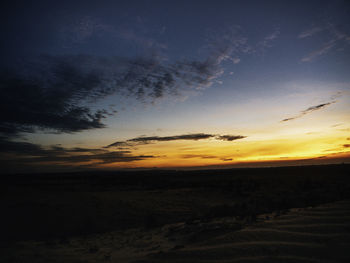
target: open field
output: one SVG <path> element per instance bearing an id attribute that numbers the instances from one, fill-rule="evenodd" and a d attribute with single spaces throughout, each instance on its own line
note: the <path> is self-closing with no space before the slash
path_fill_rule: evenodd
<path id="1" fill-rule="evenodd" d="M 1 258 L 7 262 L 346 262 L 349 257 L 350 237 L 350 197 L 350 165 L 339 165 L 253 169 L 208 170 L 202 171 L 148 171 L 105 173 L 57 174 L 3 176 L 1 204 L 2 209 L 1 238 Z"/>

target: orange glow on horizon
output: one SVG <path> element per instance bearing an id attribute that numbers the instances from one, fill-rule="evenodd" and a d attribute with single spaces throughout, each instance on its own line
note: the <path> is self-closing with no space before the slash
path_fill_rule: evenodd
<path id="1" fill-rule="evenodd" d="M 168 142 L 162 142 L 141 146 L 134 152 L 138 155 L 152 155 L 156 157 L 128 163 L 122 162 L 99 165 L 97 167 L 106 168 L 155 168 L 153 167 L 166 168 L 195 167 L 239 165 L 248 165 L 252 163 L 275 163 L 293 161 L 314 160 L 315 163 L 325 163 L 332 160 L 337 157 L 346 158 L 350 157 L 350 149 L 344 146 L 347 142 L 344 136 L 315 136 L 305 135 L 295 139 L 283 137 L 273 140 L 254 140 L 254 137 L 230 142 L 213 140 L 213 139 L 191 142 L 182 141 Z"/>

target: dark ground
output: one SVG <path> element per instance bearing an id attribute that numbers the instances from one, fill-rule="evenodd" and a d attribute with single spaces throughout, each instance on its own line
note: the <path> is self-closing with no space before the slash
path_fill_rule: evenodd
<path id="1" fill-rule="evenodd" d="M 13 248 L 20 241 L 56 242 L 67 243 L 73 238 L 88 237 L 93 235 L 138 228 L 148 231 L 165 225 L 183 222 L 187 224 L 212 222 L 218 219 L 232 217 L 237 221 L 235 228 L 239 229 L 248 224 L 254 223 L 261 214 L 272 213 L 282 214 L 289 209 L 313 206 L 341 200 L 350 199 L 350 164 L 270 168 L 188 171 L 162 171 L 158 170 L 117 172 L 94 172 L 63 174 L 27 174 L 2 176 L 1 193 L 1 219 L 0 229 L 1 249 Z"/>

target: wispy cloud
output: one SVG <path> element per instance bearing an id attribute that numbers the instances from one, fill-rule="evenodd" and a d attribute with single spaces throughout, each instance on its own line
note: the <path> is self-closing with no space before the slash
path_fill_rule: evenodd
<path id="1" fill-rule="evenodd" d="M 248 39 L 244 35 L 243 31 L 241 27 L 237 25 L 230 27 L 212 30 L 209 31 L 207 37 L 207 43 L 203 49 L 209 54 L 207 62 L 208 64 L 217 67 L 216 74 L 211 78 L 210 85 L 212 84 L 214 79 L 219 79 L 223 75 L 224 71 L 224 67 L 222 66 L 224 62 L 230 62 L 237 65 L 241 61 L 240 56 L 243 54 L 247 54 L 252 53 L 252 49 L 248 43 Z M 216 81 L 216 83 L 223 83 L 220 81 Z"/>
<path id="2" fill-rule="evenodd" d="M 315 26 L 313 27 L 312 27 L 302 32 L 298 35 L 298 38 L 302 39 L 303 38 L 307 38 L 312 36 L 318 33 L 324 31 L 322 30 L 326 30 L 324 29 L 326 28 Z"/>
<path id="3" fill-rule="evenodd" d="M 320 104 L 313 106 L 310 107 L 305 110 L 301 111 L 298 115 L 281 120 L 281 122 L 285 122 L 297 119 L 302 117 L 307 114 L 311 113 L 315 111 L 320 110 L 334 103 L 336 103 L 336 101 L 331 101 L 326 103 Z"/>
<path id="4" fill-rule="evenodd" d="M 62 26 L 60 32 L 64 43 L 64 47 L 70 47 L 76 44 L 82 44 L 93 38 L 108 37 L 112 40 L 117 41 L 122 41 L 133 44 L 148 50 L 163 50 L 167 48 L 165 44 L 158 41 L 147 34 L 148 30 L 143 26 L 144 21 L 139 18 L 135 19 L 129 18 L 128 21 L 124 21 L 122 24 L 117 26 L 105 23 L 92 16 L 79 16 L 72 19 L 67 19 L 66 24 Z M 129 27 L 131 23 L 134 27 Z M 160 31 L 161 33 L 164 29 Z"/>
<path id="5" fill-rule="evenodd" d="M 209 159 L 216 159 L 219 157 L 217 156 L 211 155 L 195 154 L 184 154 L 186 155 L 181 155 L 181 158 L 188 159 L 194 158 Z"/>
<path id="6" fill-rule="evenodd" d="M 231 61 L 235 64 L 237 64 L 242 60 L 238 57 L 245 54 L 264 53 L 268 49 L 273 47 L 273 42 L 278 38 L 280 34 L 280 30 L 277 28 L 271 33 L 267 35 L 261 40 L 254 43 L 250 43 L 244 33 L 244 30 L 240 26 L 236 25 L 237 26 L 232 26 L 225 29 L 218 30 L 216 33 L 211 32 L 210 38 L 209 36 L 208 41 L 208 47 L 214 51 L 213 53 L 219 63 L 226 61 Z"/>
<path id="7" fill-rule="evenodd" d="M 263 38 L 264 39 L 259 42 L 258 42 L 257 46 L 257 50 L 264 53 L 266 50 L 267 49 L 273 47 L 273 42 L 277 39 L 280 34 L 280 30 L 279 29 L 275 29 L 272 33 Z"/>
<path id="8" fill-rule="evenodd" d="M 231 158 L 221 157 L 212 155 L 196 154 L 184 154 L 186 155 L 181 155 L 181 158 L 188 159 L 196 158 L 205 159 L 216 159 L 220 160 L 224 162 L 230 161 L 234 160 Z"/>
<path id="9" fill-rule="evenodd" d="M 320 48 L 310 53 L 301 59 L 302 62 L 309 62 L 318 57 L 329 52 L 336 44 L 336 41 L 332 40 L 330 42 L 326 43 Z"/>
<path id="10" fill-rule="evenodd" d="M 233 58 L 232 61 L 235 65 L 236 64 L 240 63 L 241 59 L 240 61 L 240 58 Z"/>
<path id="11" fill-rule="evenodd" d="M 344 46 L 350 46 L 350 35 L 348 34 L 339 26 L 330 23 L 325 26 L 315 26 L 300 33 L 298 36 L 299 39 L 303 39 L 310 38 L 321 32 L 329 39 L 319 47 L 308 54 L 301 58 L 301 62 L 310 62 L 319 57 L 328 53 L 332 50 L 337 46 L 343 46 L 337 51 L 344 50 Z"/>

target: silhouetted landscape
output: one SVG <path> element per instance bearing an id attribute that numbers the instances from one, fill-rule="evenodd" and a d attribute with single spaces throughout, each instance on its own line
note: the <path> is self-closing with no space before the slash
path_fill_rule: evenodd
<path id="1" fill-rule="evenodd" d="M 350 200 L 350 164 L 269 168 L 258 168 L 184 171 L 160 170 L 40 174 L 23 174 L 2 176 L 1 217 L 1 255 L 3 262 L 93 262 L 97 261 L 128 262 L 203 262 L 220 262 L 220 252 L 217 258 L 195 257 L 188 251 L 192 246 L 205 247 L 210 243 L 219 244 L 221 239 L 227 235 L 232 235 L 232 243 L 236 234 L 238 238 L 247 227 L 257 225 L 262 222 L 289 215 L 294 208 L 308 208 L 339 201 Z M 349 253 L 341 248 L 350 243 L 349 206 L 345 206 L 336 219 L 325 221 L 330 237 L 319 236 L 319 231 L 299 239 L 328 250 L 330 263 L 349 259 Z M 284 243 L 278 233 L 274 236 L 260 234 L 260 240 L 276 242 L 275 255 L 289 256 L 295 249 L 285 252 L 281 247 Z M 312 218 L 307 218 L 311 225 L 292 233 L 284 233 L 287 240 L 303 233 L 313 227 Z M 237 248 L 237 252 L 229 255 L 232 260 L 241 258 L 241 249 Z M 323 259 L 316 255 L 309 256 L 316 260 Z M 307 254 L 303 255 L 306 259 L 299 262 L 309 262 Z M 345 255 L 336 255 L 338 248 Z M 67 256 L 62 250 L 71 249 Z M 331 237 L 342 234 L 341 239 Z M 105 243 L 102 237 L 110 241 Z M 80 250 L 72 249 L 80 246 Z"/>
<path id="2" fill-rule="evenodd" d="M 321 263 L 350 262 L 350 0 L 279 1 L 275 0 L 87 0 L 81 1 L 3 0 L 0 11 L 0 263 L 242 263 Z"/>

